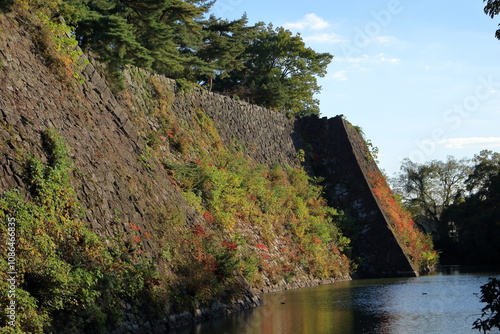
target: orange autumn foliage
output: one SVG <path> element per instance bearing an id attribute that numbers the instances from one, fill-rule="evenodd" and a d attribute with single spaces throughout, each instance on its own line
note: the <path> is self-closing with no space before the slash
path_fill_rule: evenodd
<path id="1" fill-rule="evenodd" d="M 403 250 L 414 266 L 420 271 L 437 264 L 438 258 L 437 252 L 433 248 L 432 239 L 417 228 L 410 213 L 404 210 L 400 202 L 397 200 L 385 179 L 380 173 L 368 172 L 368 178 L 372 191 L 390 224 L 390 227 Z"/>

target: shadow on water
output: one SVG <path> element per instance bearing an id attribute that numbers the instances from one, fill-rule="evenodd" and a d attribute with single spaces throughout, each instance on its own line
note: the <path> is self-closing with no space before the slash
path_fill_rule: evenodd
<path id="1" fill-rule="evenodd" d="M 448 275 L 467 274 L 471 274 L 498 275 L 500 272 L 500 266 L 481 266 L 459 265 L 443 265 L 439 267 L 437 274 L 438 273 Z"/>
<path id="2" fill-rule="evenodd" d="M 443 266 L 438 273 L 414 278 L 374 279 L 358 280 L 327 285 L 268 294 L 263 295 L 264 306 L 207 322 L 169 331 L 168 334 L 190 334 L 194 333 L 213 334 L 248 334 L 252 333 L 271 334 L 278 333 L 327 334 L 364 333 L 368 334 L 441 333 L 479 333 L 471 330 L 473 321 L 479 316 L 482 305 L 479 300 L 480 286 L 486 283 L 489 277 L 499 277 L 499 269 L 450 266 Z"/>

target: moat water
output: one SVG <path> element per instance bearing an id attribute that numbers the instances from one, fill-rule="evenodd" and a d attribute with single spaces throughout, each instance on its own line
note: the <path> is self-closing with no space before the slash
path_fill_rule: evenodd
<path id="1" fill-rule="evenodd" d="M 280 292 L 262 295 L 264 306 L 206 322 L 170 331 L 167 334 L 266 334 L 346 334 L 350 333 L 377 334 L 427 334 L 431 333 L 442 334 L 480 333 L 471 329 L 474 320 L 478 318 L 484 305 L 480 301 L 480 286 L 488 282 L 488 277 L 500 277 L 500 272 L 473 272 L 451 266 L 443 268 L 440 272 L 415 278 L 373 279 L 357 280 L 315 287 Z"/>

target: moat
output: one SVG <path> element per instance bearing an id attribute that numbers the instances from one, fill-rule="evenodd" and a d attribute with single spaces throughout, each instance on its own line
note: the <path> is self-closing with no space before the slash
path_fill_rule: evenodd
<path id="1" fill-rule="evenodd" d="M 496 277 L 500 275 L 498 271 L 482 270 L 467 270 L 452 266 L 448 266 L 433 274 L 414 278 L 373 279 L 357 280 L 316 287 L 293 290 L 262 295 L 265 306 L 208 322 L 167 332 L 174 334 L 200 333 L 207 334 L 235 333 L 242 334 L 258 333 L 265 334 L 284 333 L 342 334 L 349 333 L 379 334 L 430 333 L 479 333 L 471 329 L 475 319 L 479 317 L 484 304 L 480 303 L 480 286 L 486 283 L 489 277 Z"/>

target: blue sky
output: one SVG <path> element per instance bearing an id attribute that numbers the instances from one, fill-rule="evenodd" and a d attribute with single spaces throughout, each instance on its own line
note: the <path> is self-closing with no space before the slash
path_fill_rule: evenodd
<path id="1" fill-rule="evenodd" d="M 460 1 L 396 0 L 354 0 L 350 1 L 326 0 L 292 1 L 234 0 L 218 0 L 211 11 L 218 17 L 236 19 L 246 12 L 251 23 L 261 21 L 284 27 L 302 36 L 308 46 L 319 52 L 328 52 L 334 55 L 326 77 L 319 79 L 323 90 L 318 97 L 321 102 L 321 115 L 329 117 L 342 114 L 352 123 L 361 127 L 366 135 L 379 149 L 379 165 L 390 177 L 397 171 L 404 157 L 416 162 L 426 162 L 434 159 L 445 160 L 448 154 L 458 158 L 471 157 L 483 149 L 500 152 L 500 43 L 494 36 L 500 17 L 492 19 L 483 13 L 484 3 L 480 0 Z"/>

